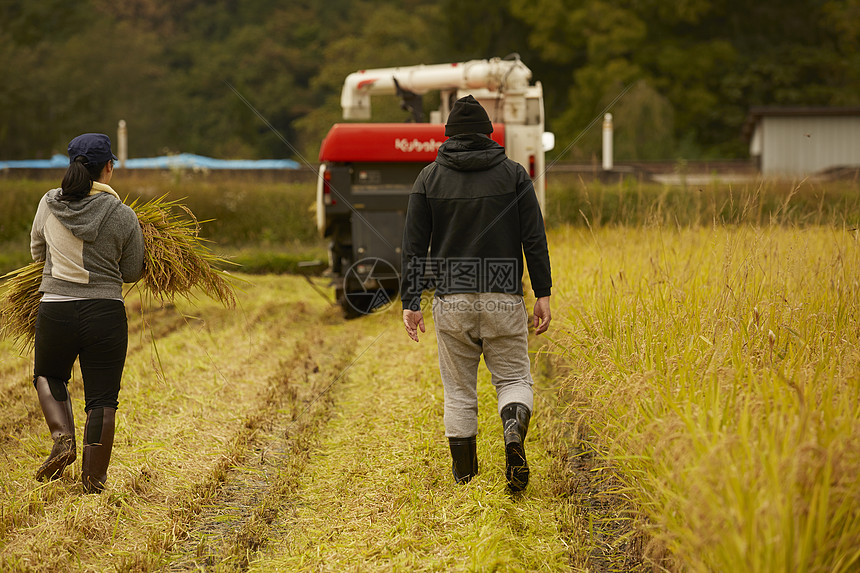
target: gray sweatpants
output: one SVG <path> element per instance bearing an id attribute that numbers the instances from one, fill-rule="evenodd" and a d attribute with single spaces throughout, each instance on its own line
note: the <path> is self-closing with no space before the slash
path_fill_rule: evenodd
<path id="1" fill-rule="evenodd" d="M 482 353 L 492 377 L 492 383 L 496 389 L 499 413 L 508 403 L 519 402 L 533 410 L 533 394 L 528 351 L 528 316 L 522 296 L 496 293 L 469 293 L 434 297 L 432 309 L 436 332 L 441 376 L 444 388 L 444 421 L 446 437 L 470 437 L 477 435 L 478 425 L 477 370 Z"/>

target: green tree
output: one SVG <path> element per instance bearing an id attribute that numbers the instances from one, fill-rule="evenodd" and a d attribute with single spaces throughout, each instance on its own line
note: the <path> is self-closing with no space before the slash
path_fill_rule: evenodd
<path id="1" fill-rule="evenodd" d="M 3 110 L 0 122 L 0 133 L 4 142 L 3 157 L 47 157 L 54 153 L 64 153 L 69 140 L 82 132 L 99 131 L 115 135 L 118 119 L 137 117 L 158 118 L 157 108 L 153 104 L 159 96 L 162 71 L 156 63 L 160 51 L 159 44 L 148 35 L 99 17 L 89 17 L 82 28 L 86 33 L 71 33 L 67 30 L 55 36 L 47 35 L 35 40 L 35 34 L 23 34 L 21 43 L 16 44 L 7 38 L 0 42 L 0 59 L 12 68 L 0 88 L 0 106 Z M 47 29 L 55 25 L 57 20 L 80 23 L 78 12 L 64 13 L 67 18 L 48 18 Z M 149 145 L 144 136 L 143 146 Z"/>
<path id="2" fill-rule="evenodd" d="M 324 48 L 321 65 L 311 83 L 321 104 L 296 121 L 300 134 L 299 140 L 309 156 L 315 160 L 321 140 L 333 123 L 341 121 L 340 93 L 346 76 L 358 70 L 445 62 L 440 58 L 437 47 L 441 45 L 439 33 L 441 19 L 438 7 L 431 2 L 392 3 L 370 2 L 355 2 L 344 20 L 334 25 L 339 34 Z M 401 109 L 397 98 L 393 96 L 375 97 L 372 104 L 373 121 L 406 121 L 409 114 Z M 364 17 L 359 27 L 354 23 Z"/>
<path id="3" fill-rule="evenodd" d="M 556 153 L 585 160 L 599 153 L 601 112 L 622 93 L 612 110 L 616 117 L 618 158 L 743 157 L 748 153 L 740 131 L 750 105 L 856 105 L 860 84 L 860 0 L 763 0 L 756 2 L 697 0 L 525 0 L 457 2 L 453 0 L 217 0 L 124 0 L 82 0 L 71 4 L 53 0 L 7 0 L 0 4 L 0 59 L 4 80 L 0 85 L 0 158 L 45 157 L 64 150 L 69 139 L 81 131 L 115 132 L 118 119 L 129 122 L 131 154 L 136 157 L 180 150 L 222 157 L 284 157 L 293 153 L 229 88 L 232 84 L 289 142 L 311 160 L 330 125 L 340 119 L 339 95 L 345 75 L 358 69 L 449 62 L 519 53 L 544 87 L 547 125 L 557 136 Z M 374 101 L 374 120 L 406 118 L 394 97 Z"/>
<path id="4" fill-rule="evenodd" d="M 826 105 L 856 103 L 858 72 L 858 0 L 822 2 L 815 0 L 764 0 L 754 3 L 683 0 L 671 3 L 650 0 L 510 0 L 511 11 L 529 25 L 528 43 L 546 61 L 552 61 L 567 78 L 566 108 L 559 113 L 560 143 L 569 142 L 625 87 L 642 80 L 670 104 L 674 136 L 680 147 L 675 151 L 694 156 L 744 156 L 747 149 L 739 134 L 748 109 L 754 105 Z M 596 153 L 595 138 L 587 133 L 573 149 L 573 157 Z"/>

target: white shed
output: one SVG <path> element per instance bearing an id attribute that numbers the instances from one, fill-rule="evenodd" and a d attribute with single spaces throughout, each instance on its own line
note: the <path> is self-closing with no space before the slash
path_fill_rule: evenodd
<path id="1" fill-rule="evenodd" d="M 758 161 L 762 175 L 768 177 L 782 177 L 805 176 L 840 167 L 855 168 L 860 167 L 860 107 L 752 107 L 743 130 L 750 141 L 750 155 Z"/>

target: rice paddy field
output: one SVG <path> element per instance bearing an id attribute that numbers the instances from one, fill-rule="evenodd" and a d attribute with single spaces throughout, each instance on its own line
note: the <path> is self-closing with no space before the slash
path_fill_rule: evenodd
<path id="1" fill-rule="evenodd" d="M 79 460 L 57 482 L 39 483 L 32 476 L 51 447 L 32 384 L 32 357 L 0 340 L 0 571 L 801 571 L 854 571 L 860 568 L 860 242 L 857 183 L 721 186 L 685 190 L 626 183 L 607 187 L 579 182 L 550 188 L 547 216 L 554 280 L 551 332 L 533 339 L 536 406 L 526 445 L 533 476 L 526 492 L 512 497 L 504 486 L 504 447 L 488 373 L 480 367 L 479 475 L 466 487 L 454 485 L 442 422 L 442 398 L 432 320 L 419 345 L 407 339 L 396 307 L 349 322 L 318 290 L 329 292 L 326 280 L 245 265 L 236 309 L 226 309 L 207 297 L 159 305 L 128 288 L 130 344 L 117 418 L 117 434 L 105 494 L 82 495 Z M 312 187 L 227 181 L 139 180 L 127 182 L 130 194 L 183 196 L 201 221 L 221 213 L 213 249 L 265 261 L 270 251 L 297 259 L 318 257 L 322 245 L 313 237 Z M 44 184 L 0 180 L 0 202 L 13 211 L 10 188 L 38 199 Z M 275 204 L 308 213 L 307 221 L 269 223 Z M 70 385 L 77 420 L 83 421 L 82 383 L 77 371 Z M 17 252 L 23 240 L 15 232 L 3 237 L 5 254 Z"/>

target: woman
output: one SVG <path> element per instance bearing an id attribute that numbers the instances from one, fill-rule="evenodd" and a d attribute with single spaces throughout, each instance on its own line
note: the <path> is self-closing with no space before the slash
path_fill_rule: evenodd
<path id="1" fill-rule="evenodd" d="M 40 290 L 42 295 L 35 331 L 34 385 L 54 443 L 50 455 L 37 472 L 36 479 L 59 479 L 65 467 L 76 460 L 75 430 L 72 407 L 67 388 L 75 359 L 79 358 L 84 388 L 86 420 L 83 442 L 82 483 L 86 493 L 98 493 L 104 489 L 113 442 L 115 413 L 127 348 L 128 332 L 121 284 L 138 280 L 142 274 L 144 262 L 144 241 L 137 217 L 109 185 L 115 160 L 108 135 L 89 133 L 73 138 L 68 147 L 70 165 L 63 179 L 61 188 L 49 191 L 40 201 L 31 232 L 31 253 L 35 261 L 45 260 L 45 265 Z"/>

